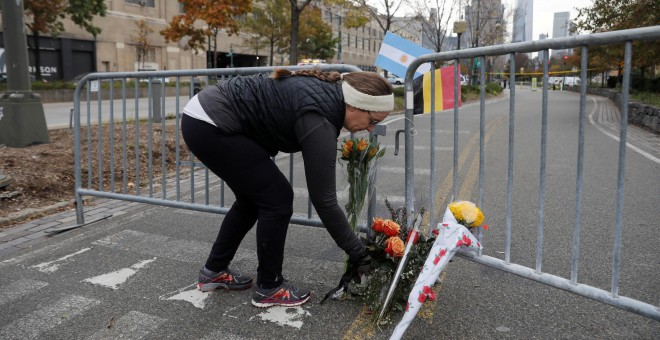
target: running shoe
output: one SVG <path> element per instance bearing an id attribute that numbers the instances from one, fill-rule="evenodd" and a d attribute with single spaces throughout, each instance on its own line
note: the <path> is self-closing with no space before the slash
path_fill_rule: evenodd
<path id="1" fill-rule="evenodd" d="M 251 277 L 243 276 L 232 271 L 228 268 L 219 272 L 214 272 L 205 268 L 200 271 L 198 278 L 198 289 L 204 292 L 212 291 L 216 289 L 241 290 L 246 289 L 252 286 L 253 280 Z"/>
<path id="2" fill-rule="evenodd" d="M 253 295 L 252 304 L 257 307 L 262 308 L 279 305 L 280 306 L 295 306 L 302 305 L 310 299 L 311 295 L 309 290 L 298 288 L 286 281 L 285 279 L 279 287 L 268 289 L 262 289 L 255 286 Z"/>

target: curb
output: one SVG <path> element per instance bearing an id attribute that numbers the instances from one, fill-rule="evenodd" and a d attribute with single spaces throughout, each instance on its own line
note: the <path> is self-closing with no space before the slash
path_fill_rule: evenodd
<path id="1" fill-rule="evenodd" d="M 67 208 L 71 208 L 75 206 L 75 200 L 70 200 L 53 204 L 45 207 L 39 208 L 29 208 L 17 213 L 10 214 L 6 217 L 0 217 L 0 228 L 6 228 L 24 221 L 41 217 L 52 214 L 58 212 Z"/>

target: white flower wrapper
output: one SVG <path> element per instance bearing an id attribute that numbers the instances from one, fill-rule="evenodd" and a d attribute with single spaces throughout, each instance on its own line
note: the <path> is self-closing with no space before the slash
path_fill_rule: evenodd
<path id="1" fill-rule="evenodd" d="M 424 266 L 409 296 L 407 305 L 402 319 L 397 325 L 389 340 L 400 339 L 421 308 L 423 302 L 420 302 L 420 295 L 423 301 L 426 299 L 433 285 L 446 265 L 456 252 L 472 251 L 476 252 L 483 248 L 476 238 L 465 226 L 458 224 L 448 207 L 444 213 L 443 221 L 437 225 L 438 235 L 424 264 Z"/>

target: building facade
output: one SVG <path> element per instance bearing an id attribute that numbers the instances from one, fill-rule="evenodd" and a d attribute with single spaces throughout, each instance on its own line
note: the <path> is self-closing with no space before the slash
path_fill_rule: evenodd
<path id="1" fill-rule="evenodd" d="M 518 0 L 515 7 L 514 12 L 513 27 L 512 42 L 517 42 L 532 41 L 533 39 L 532 31 L 533 27 L 533 0 Z"/>
<path id="2" fill-rule="evenodd" d="M 567 37 L 574 34 L 574 24 L 570 19 L 570 12 L 555 12 L 553 20 L 553 33 L 552 38 L 558 38 Z M 562 57 L 565 55 L 570 55 L 572 52 L 572 50 L 568 49 L 566 50 L 552 50 L 551 55 L 553 57 Z"/>
<path id="3" fill-rule="evenodd" d="M 201 50 L 197 52 L 188 49 L 185 42 L 167 42 L 159 32 L 166 28 L 173 17 L 183 12 L 183 6 L 176 0 L 106 0 L 107 12 L 105 17 L 94 17 L 94 25 L 101 28 L 101 33 L 96 38 L 67 19 L 63 21 L 65 30 L 56 37 L 42 36 L 39 41 L 42 70 L 48 70 L 53 72 L 42 72 L 45 80 L 69 80 L 79 74 L 87 72 L 122 72 L 142 70 L 162 70 L 199 69 L 211 67 L 211 52 Z M 352 64 L 366 70 L 375 70 L 374 63 L 384 36 L 384 32 L 377 21 L 373 20 L 362 27 L 348 29 L 344 24 L 345 11 L 337 7 L 327 7 L 320 1 L 314 1 L 309 5 L 320 8 L 323 20 L 331 26 L 335 37 L 340 38 L 335 57 L 325 62 Z M 273 65 L 288 65 L 289 58 L 287 54 L 275 54 L 271 63 L 269 52 L 265 46 L 257 50 L 248 42 L 250 35 L 243 32 L 230 36 L 222 30 L 217 37 L 216 67 L 243 67 Z M 396 17 L 391 30 L 407 39 L 421 43 L 421 25 L 407 25 L 412 19 Z M 146 35 L 149 45 L 147 51 L 140 51 L 136 38 L 140 33 L 138 24 L 143 21 L 151 32 Z M 31 33 L 27 30 L 30 60 L 33 65 L 33 46 Z M 66 64 L 72 60 L 72 65 Z"/>

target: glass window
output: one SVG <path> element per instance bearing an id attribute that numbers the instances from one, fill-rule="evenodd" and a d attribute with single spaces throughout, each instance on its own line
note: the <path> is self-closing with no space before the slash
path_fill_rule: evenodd
<path id="1" fill-rule="evenodd" d="M 145 7 L 155 7 L 155 0 L 125 0 L 126 3 L 129 3 L 139 5 Z"/>

